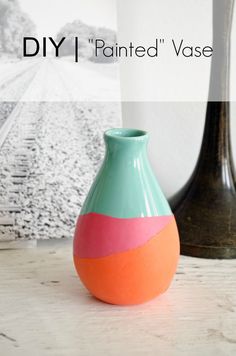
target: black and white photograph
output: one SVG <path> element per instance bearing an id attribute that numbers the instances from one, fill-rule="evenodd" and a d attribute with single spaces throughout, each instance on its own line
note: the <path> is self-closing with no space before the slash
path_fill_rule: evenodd
<path id="1" fill-rule="evenodd" d="M 38 2 L 27 0 L 0 0 L 0 28 L 1 32 L 0 45 L 0 175 L 0 240 L 7 242 L 14 240 L 54 239 L 68 237 L 73 234 L 74 222 L 93 178 L 101 162 L 103 154 L 103 132 L 108 128 L 121 126 L 121 111 L 119 99 L 120 92 L 118 63 L 101 55 L 95 58 L 89 39 L 100 38 L 111 44 L 116 42 L 117 32 L 115 1 L 100 1 L 99 5 L 91 1 L 50 1 L 50 6 L 46 0 Z M 56 58 L 54 54 L 55 48 L 49 38 L 57 44 L 65 37 L 65 42 Z M 80 59 L 75 63 L 75 36 L 78 40 Z M 38 52 L 34 57 L 25 57 L 22 47 L 28 55 Z M 24 49 L 21 41 L 26 37 Z"/>

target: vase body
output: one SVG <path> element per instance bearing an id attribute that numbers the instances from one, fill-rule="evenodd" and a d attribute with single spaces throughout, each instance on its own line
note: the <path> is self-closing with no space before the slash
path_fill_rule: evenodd
<path id="1" fill-rule="evenodd" d="M 236 199 L 235 170 L 232 157 L 230 131 L 229 73 L 230 69 L 230 54 L 231 32 L 234 4 L 234 0 L 213 0 L 213 45 L 214 51 L 212 61 L 210 86 L 205 125 L 202 144 L 198 161 L 195 169 L 189 181 L 185 186 L 171 201 L 171 205 L 174 210 L 181 236 L 181 253 L 187 255 L 206 258 L 236 258 Z"/>
<path id="2" fill-rule="evenodd" d="M 122 305 L 137 304 L 145 302 L 164 292 L 168 288 L 176 270 L 179 254 L 179 239 L 175 219 L 165 198 L 156 180 L 149 163 L 146 150 L 148 135 L 143 131 L 128 129 L 112 129 L 105 133 L 106 152 L 103 164 L 90 190 L 77 222 L 74 239 L 74 263 L 80 278 L 89 291 L 97 298 L 108 303 Z"/>

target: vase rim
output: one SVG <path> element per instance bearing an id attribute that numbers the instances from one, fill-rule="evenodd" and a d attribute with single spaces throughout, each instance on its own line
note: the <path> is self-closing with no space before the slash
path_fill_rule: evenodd
<path id="1" fill-rule="evenodd" d="M 146 140 L 148 137 L 148 132 L 146 132 L 146 131 L 133 128 L 113 128 L 106 131 L 105 130 L 104 137 L 107 138 L 111 138 L 121 140 Z"/>

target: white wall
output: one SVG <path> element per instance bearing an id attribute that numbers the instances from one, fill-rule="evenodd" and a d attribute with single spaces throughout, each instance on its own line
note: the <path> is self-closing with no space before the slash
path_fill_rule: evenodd
<path id="1" fill-rule="evenodd" d="M 125 127 L 133 127 L 145 129 L 150 132 L 150 158 L 159 181 L 167 196 L 171 196 L 186 182 L 192 171 L 197 159 L 202 137 L 205 117 L 207 93 L 203 102 L 123 102 L 123 122 Z M 158 32 L 161 23 L 170 36 L 180 23 L 181 28 L 186 36 L 186 30 L 190 29 L 195 38 L 206 38 L 208 42 L 211 32 L 211 12 L 212 0 L 127 0 L 118 0 L 118 37 L 121 42 L 125 39 L 141 40 L 145 37 Z M 121 63 L 121 86 L 134 79 L 133 85 L 137 85 L 136 81 L 140 78 L 140 84 L 142 87 L 142 74 L 135 72 L 135 67 L 129 66 L 127 71 L 127 63 Z M 231 114 L 234 156 L 236 160 L 236 103 L 232 103 Z M 231 80 L 231 84 L 236 86 L 236 60 L 236 45 L 232 45 L 232 60 L 231 75 L 235 80 Z M 204 92 L 208 92 L 210 71 L 202 73 L 201 79 L 204 83 Z M 233 28 L 232 44 L 236 44 L 236 17 Z M 168 17 L 167 8 L 171 11 Z"/>
<path id="2" fill-rule="evenodd" d="M 149 152 L 151 161 L 160 184 L 168 197 L 175 193 L 187 180 L 194 168 L 198 155 L 201 143 L 205 119 L 206 103 L 123 103 L 123 122 L 125 127 L 133 127 L 147 130 L 150 134 Z M 236 163 L 236 103 L 232 103 L 231 108 L 231 115 L 232 137 L 234 157 Z"/>

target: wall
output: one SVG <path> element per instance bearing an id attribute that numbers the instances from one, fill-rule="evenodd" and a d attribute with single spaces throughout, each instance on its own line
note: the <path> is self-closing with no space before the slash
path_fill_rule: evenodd
<path id="1" fill-rule="evenodd" d="M 168 197 L 174 194 L 187 180 L 195 166 L 199 151 L 203 132 L 210 71 L 210 67 L 207 72 L 203 72 L 201 78 L 204 95 L 204 102 L 123 102 L 123 123 L 125 127 L 135 127 L 145 129 L 150 132 L 150 141 L 149 148 L 150 158 L 156 174 L 163 189 Z M 194 36 L 209 40 L 211 36 L 212 24 L 211 0 L 176 0 L 145 0 L 128 0 L 118 0 L 118 32 L 120 41 L 130 39 L 139 40 L 152 35 L 160 29 L 160 23 L 170 35 L 180 25 L 184 34 L 189 29 Z M 132 65 L 127 68 L 127 63 L 121 62 L 121 87 L 134 78 L 143 86 L 143 90 L 147 90 L 142 77 L 145 73 L 138 73 Z M 236 161 L 236 103 L 231 104 L 231 120 L 234 157 Z M 231 86 L 236 86 L 236 66 L 231 67 Z M 232 46 L 232 64 L 236 61 L 236 46 Z M 232 43 L 236 43 L 236 25 L 234 20 Z M 170 16 L 167 15 L 169 7 Z M 138 84 L 133 82 L 134 87 Z M 149 85 L 153 85 L 152 80 Z"/>

